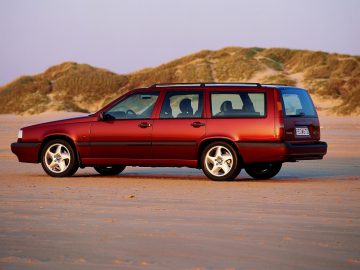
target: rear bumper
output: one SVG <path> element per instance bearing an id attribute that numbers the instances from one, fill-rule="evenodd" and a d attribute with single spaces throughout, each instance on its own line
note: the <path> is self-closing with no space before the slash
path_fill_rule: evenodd
<path id="1" fill-rule="evenodd" d="M 12 143 L 11 145 L 11 149 L 12 151 L 17 157 L 20 162 L 34 163 L 38 163 L 39 161 L 39 151 L 41 143 L 32 143 L 18 142 L 16 143 Z"/>
<path id="2" fill-rule="evenodd" d="M 306 143 L 278 142 L 237 142 L 238 149 L 245 163 L 268 162 L 274 161 L 281 162 L 290 162 L 300 160 L 305 160 L 322 159 L 327 152 L 327 146 L 326 142 L 319 141 L 314 143 Z"/>
<path id="3" fill-rule="evenodd" d="M 318 141 L 320 142 L 309 144 L 296 144 L 288 142 L 284 142 L 286 149 L 286 156 L 285 154 L 286 161 L 307 160 L 320 159 L 324 158 L 323 157 L 327 152 L 327 144 L 326 142 Z"/>

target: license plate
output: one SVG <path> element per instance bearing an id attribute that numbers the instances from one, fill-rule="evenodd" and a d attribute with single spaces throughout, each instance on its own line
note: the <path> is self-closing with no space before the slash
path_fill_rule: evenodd
<path id="1" fill-rule="evenodd" d="M 296 126 L 295 131 L 296 136 L 310 136 L 309 130 L 308 127 L 297 127 Z"/>

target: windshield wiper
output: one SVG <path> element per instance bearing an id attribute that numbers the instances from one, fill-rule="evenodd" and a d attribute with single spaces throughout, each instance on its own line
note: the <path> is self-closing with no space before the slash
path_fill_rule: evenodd
<path id="1" fill-rule="evenodd" d="M 286 115 L 289 117 L 302 117 L 306 116 L 304 112 L 301 112 L 301 113 L 294 115 Z"/>

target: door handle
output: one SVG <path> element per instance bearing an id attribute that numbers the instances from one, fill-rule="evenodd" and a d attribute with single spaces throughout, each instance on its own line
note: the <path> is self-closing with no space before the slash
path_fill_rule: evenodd
<path id="1" fill-rule="evenodd" d="M 205 126 L 205 123 L 200 122 L 196 121 L 196 122 L 191 123 L 191 126 L 195 127 L 193 128 L 198 128 L 202 126 Z"/>
<path id="2" fill-rule="evenodd" d="M 153 125 L 147 122 L 142 122 L 137 125 L 141 128 L 147 128 L 152 126 Z"/>

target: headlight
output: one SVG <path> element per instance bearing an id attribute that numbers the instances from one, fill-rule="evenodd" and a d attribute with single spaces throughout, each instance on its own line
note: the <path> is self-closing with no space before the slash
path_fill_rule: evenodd
<path id="1" fill-rule="evenodd" d="M 18 139 L 22 139 L 23 135 L 23 130 L 20 129 L 18 133 Z"/>

